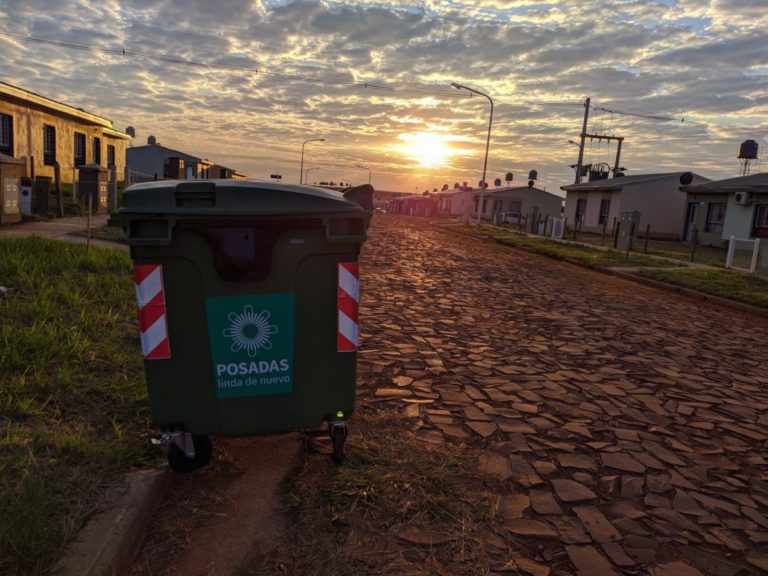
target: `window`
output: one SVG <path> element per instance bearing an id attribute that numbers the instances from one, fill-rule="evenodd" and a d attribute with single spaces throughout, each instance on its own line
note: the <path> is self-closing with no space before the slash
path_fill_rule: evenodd
<path id="1" fill-rule="evenodd" d="M 755 218 L 753 232 L 753 236 L 761 238 L 768 237 L 768 204 L 760 204 L 756 206 L 755 213 Z"/>
<path id="2" fill-rule="evenodd" d="M 705 232 L 716 233 L 721 233 L 723 229 L 723 225 L 726 206 L 726 203 L 709 203 L 707 213 L 705 228 Z"/>
<path id="3" fill-rule="evenodd" d="M 604 224 L 607 222 L 608 216 L 610 209 L 610 199 L 602 199 L 601 201 L 599 218 L 598 223 L 600 224 Z"/>
<path id="4" fill-rule="evenodd" d="M 113 145 L 107 145 L 107 167 L 111 167 L 115 165 L 115 146 Z"/>
<path id="5" fill-rule="evenodd" d="M 74 132 L 74 165 L 77 166 L 86 164 L 86 139 L 85 134 Z"/>
<path id="6" fill-rule="evenodd" d="M 577 200 L 576 208 L 576 212 L 575 216 L 576 222 L 582 222 L 585 213 L 587 198 L 581 198 Z"/>
<path id="7" fill-rule="evenodd" d="M 14 155 L 13 144 L 13 117 L 5 114 L 0 114 L 0 153 L 12 156 Z"/>
<path id="8" fill-rule="evenodd" d="M 101 163 L 101 139 L 97 137 L 94 137 L 93 144 L 93 163 L 100 165 Z"/>
<path id="9" fill-rule="evenodd" d="M 56 155 L 56 130 L 54 126 L 48 125 L 44 125 L 43 128 L 44 154 L 44 164 L 50 165 L 55 164 L 57 160 Z"/>

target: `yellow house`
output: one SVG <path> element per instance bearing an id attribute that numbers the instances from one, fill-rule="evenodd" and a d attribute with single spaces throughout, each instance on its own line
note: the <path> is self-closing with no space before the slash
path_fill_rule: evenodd
<path id="1" fill-rule="evenodd" d="M 78 179 L 78 166 L 86 164 L 97 164 L 106 168 L 115 167 L 118 182 L 124 179 L 126 148 L 130 136 L 113 128 L 112 121 L 83 110 L 8 84 L 0 81 L 0 153 L 25 161 L 25 177 L 45 176 L 55 178 L 54 167 L 58 162 L 61 182 L 70 183 Z"/>

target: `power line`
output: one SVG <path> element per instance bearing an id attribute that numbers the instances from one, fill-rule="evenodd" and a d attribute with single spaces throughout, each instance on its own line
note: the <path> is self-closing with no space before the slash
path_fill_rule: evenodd
<path id="1" fill-rule="evenodd" d="M 0 36 L 4 36 L 30 42 L 83 51 L 107 54 L 117 56 L 138 58 L 153 61 L 214 70 L 244 72 L 262 76 L 285 80 L 311 82 L 316 84 L 353 87 L 400 93 L 416 94 L 456 98 L 465 98 L 464 94 L 449 92 L 441 92 L 437 90 L 400 88 L 366 81 L 352 81 L 334 80 L 307 76 L 299 74 L 287 74 L 265 71 L 264 69 L 217 64 L 213 64 L 174 57 L 151 54 L 122 49 L 106 48 L 60 41 L 0 31 Z"/>
<path id="2" fill-rule="evenodd" d="M 366 81 L 349 81 L 328 79 L 297 74 L 288 74 L 266 71 L 262 68 L 246 67 L 209 63 L 190 60 L 178 57 L 157 55 L 118 48 L 106 48 L 89 45 L 67 42 L 1 31 L 0 35 L 18 40 L 76 50 L 107 54 L 115 56 L 136 58 L 165 63 L 213 70 L 243 72 L 282 80 L 307 82 L 321 85 L 350 87 L 377 90 L 386 92 L 455 98 L 468 98 L 464 93 L 438 91 L 437 89 L 420 89 L 404 88 Z M 768 128 L 760 127 L 755 128 L 731 126 L 694 121 L 686 118 L 615 109 L 593 105 L 592 109 L 620 115 L 665 122 L 672 122 L 746 133 L 767 132 Z M 550 106 L 575 107 L 582 106 L 583 102 L 569 101 L 546 101 L 526 100 L 522 103 L 532 106 Z"/>

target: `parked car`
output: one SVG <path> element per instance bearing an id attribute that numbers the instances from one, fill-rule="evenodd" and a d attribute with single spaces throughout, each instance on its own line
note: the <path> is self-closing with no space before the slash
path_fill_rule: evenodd
<path id="1" fill-rule="evenodd" d="M 519 224 L 522 220 L 522 216 L 519 211 L 514 210 L 500 213 L 500 222 L 503 224 Z"/>

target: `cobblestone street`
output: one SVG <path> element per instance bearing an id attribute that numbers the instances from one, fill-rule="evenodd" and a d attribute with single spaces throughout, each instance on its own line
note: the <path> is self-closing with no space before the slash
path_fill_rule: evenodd
<path id="1" fill-rule="evenodd" d="M 478 449 L 477 483 L 497 488 L 506 540 L 516 542 L 528 573 L 539 574 L 553 565 L 579 575 L 650 574 L 661 576 L 762 574 L 768 572 L 768 376 L 764 368 L 768 362 L 768 322 L 763 319 L 516 250 L 444 231 L 424 221 L 376 214 L 361 260 L 363 304 L 361 309 L 362 341 L 359 378 L 361 399 L 402 410 L 404 422 L 425 444 L 465 444 Z"/>

